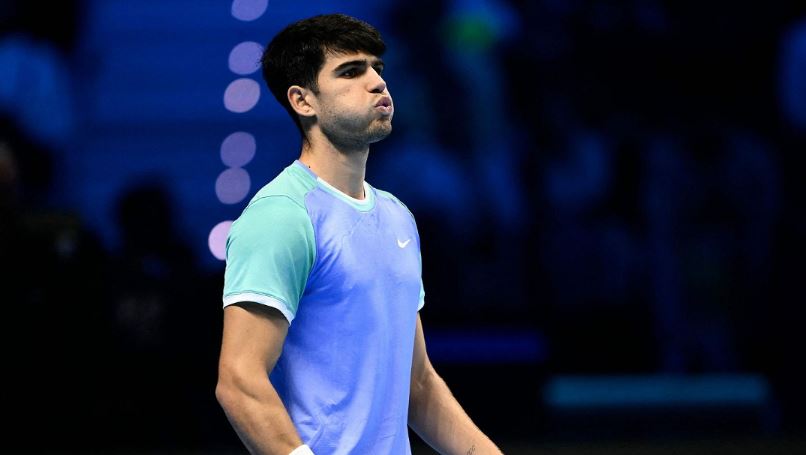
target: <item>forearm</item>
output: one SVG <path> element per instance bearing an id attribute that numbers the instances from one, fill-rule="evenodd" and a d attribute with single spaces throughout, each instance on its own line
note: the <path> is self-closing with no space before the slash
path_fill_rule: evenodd
<path id="1" fill-rule="evenodd" d="M 440 453 L 446 455 L 472 455 L 501 454 L 500 450 L 494 444 L 472 421 L 452 394 L 444 381 L 433 371 L 429 374 L 425 375 L 421 380 L 412 382 L 411 394 L 409 410 L 409 425 L 423 440 Z"/>
<path id="2" fill-rule="evenodd" d="M 249 381 L 239 380 L 219 381 L 216 391 L 216 395 L 230 422 L 250 453 L 264 455 L 286 455 L 302 444 L 301 440 L 278 394 L 265 375 L 259 376 Z"/>

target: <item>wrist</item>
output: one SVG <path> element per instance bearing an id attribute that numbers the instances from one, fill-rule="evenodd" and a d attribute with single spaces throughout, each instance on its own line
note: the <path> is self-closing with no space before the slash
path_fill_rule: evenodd
<path id="1" fill-rule="evenodd" d="M 289 455 L 314 455 L 314 454 L 309 447 L 305 444 L 303 444 L 292 451 Z"/>

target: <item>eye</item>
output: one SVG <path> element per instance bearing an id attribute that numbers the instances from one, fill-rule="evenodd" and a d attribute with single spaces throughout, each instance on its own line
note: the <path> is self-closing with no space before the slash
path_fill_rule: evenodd
<path id="1" fill-rule="evenodd" d="M 382 75 L 384 70 L 384 67 L 382 66 L 377 66 L 373 67 L 375 71 L 376 71 L 378 75 Z"/>
<path id="2" fill-rule="evenodd" d="M 355 69 L 349 69 L 345 71 L 340 74 L 344 77 L 350 78 L 355 77 L 357 73 Z"/>

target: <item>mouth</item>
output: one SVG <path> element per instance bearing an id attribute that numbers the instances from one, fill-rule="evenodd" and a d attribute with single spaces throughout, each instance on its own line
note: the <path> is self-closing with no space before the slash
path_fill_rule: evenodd
<path id="1" fill-rule="evenodd" d="M 393 106 L 392 101 L 390 97 L 384 96 L 375 104 L 375 109 L 380 111 L 388 115 L 393 112 Z"/>

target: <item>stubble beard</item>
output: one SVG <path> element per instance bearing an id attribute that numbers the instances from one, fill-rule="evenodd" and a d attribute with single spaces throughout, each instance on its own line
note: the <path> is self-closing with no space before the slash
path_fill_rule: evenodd
<path id="1" fill-rule="evenodd" d="M 370 144 L 381 141 L 389 135 L 392 131 L 391 116 L 378 118 L 373 116 L 368 119 L 359 117 L 344 117 L 332 116 L 333 122 L 320 122 L 320 128 L 322 132 L 329 141 L 341 150 L 346 152 L 363 150 Z"/>

